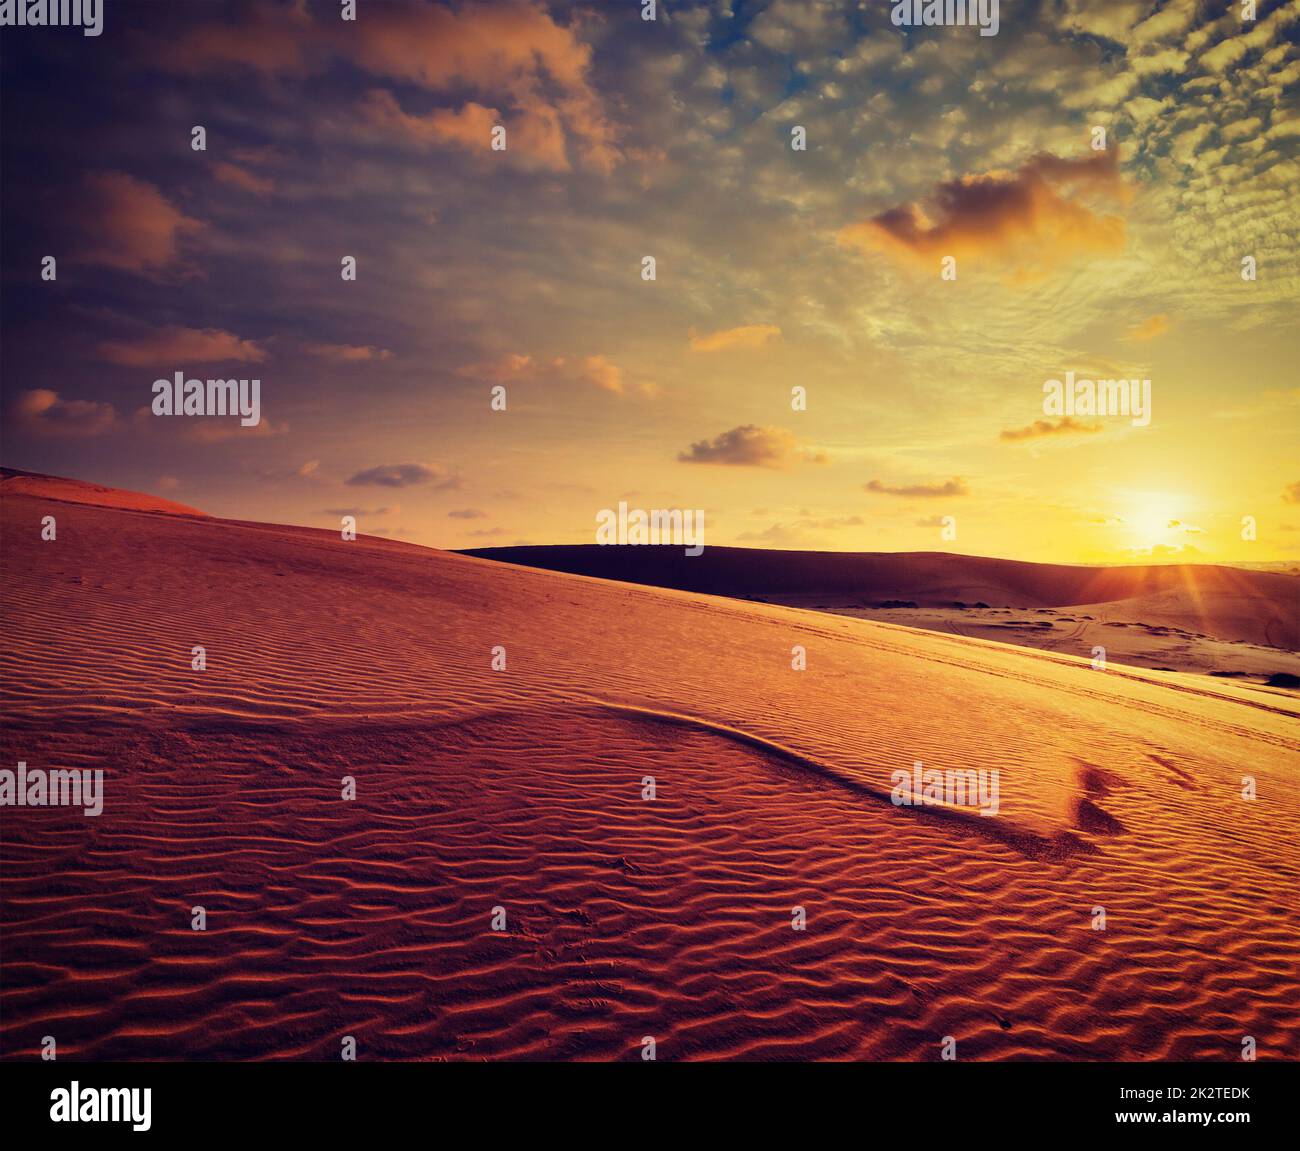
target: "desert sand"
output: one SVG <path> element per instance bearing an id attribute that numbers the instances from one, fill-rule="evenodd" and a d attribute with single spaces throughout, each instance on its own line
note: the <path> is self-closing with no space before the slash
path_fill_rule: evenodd
<path id="1" fill-rule="evenodd" d="M 1137 565 L 1112 568 L 1031 563 L 940 553 L 820 553 L 708 547 L 700 557 L 685 557 L 679 548 L 648 549 L 576 545 L 479 549 L 464 554 L 547 569 L 807 608 L 1091 658 L 1101 646 L 1107 660 L 1146 669 L 1194 672 L 1290 691 L 1300 684 L 1300 575 L 1209 565 Z"/>
<path id="2" fill-rule="evenodd" d="M 0 497 L 32 495 L 49 502 L 86 504 L 175 515 L 204 516 L 202 511 L 149 494 L 128 491 L 85 482 L 7 468 L 0 468 Z"/>
<path id="3" fill-rule="evenodd" d="M 1260 1058 L 1295 1058 L 1300 1037 L 1300 802 L 1296 801 L 1300 702 L 1290 695 L 1199 675 L 1150 671 L 837 615 L 548 572 L 370 538 L 181 514 L 88 487 L 26 481 L 4 491 L 3 765 L 105 769 L 104 813 L 95 819 L 69 808 L 4 808 L 0 816 L 0 1055 L 31 1060 L 52 1034 L 62 1059 L 338 1059 L 342 1037 L 355 1036 L 360 1059 L 640 1059 L 644 1037 L 655 1037 L 658 1059 L 937 1059 L 949 1035 L 960 1059 L 1239 1059 L 1243 1037 L 1254 1037 Z M 999 772 L 999 814 L 891 803 L 892 772 L 924 766 Z M 44 515 L 57 515 L 57 541 L 40 539 Z M 206 671 L 191 670 L 193 645 L 206 648 Z M 193 907 L 206 909 L 206 931 L 191 930 Z"/>

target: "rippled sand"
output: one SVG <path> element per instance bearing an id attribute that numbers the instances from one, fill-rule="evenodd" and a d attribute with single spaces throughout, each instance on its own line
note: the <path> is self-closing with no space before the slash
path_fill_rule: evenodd
<path id="1" fill-rule="evenodd" d="M 0 815 L 0 1054 L 31 1059 L 51 1034 L 62 1058 L 338 1058 L 341 1037 L 356 1036 L 360 1058 L 640 1058 L 643 1036 L 655 1036 L 659 1058 L 938 1059 L 944 1036 L 956 1038 L 959 1058 L 1238 1059 L 1243 1035 L 1257 1039 L 1260 1058 L 1296 1057 L 1300 1026 L 1300 721 L 1296 699 L 1191 675 L 1091 668 L 1085 660 L 806 611 L 612 583 L 319 531 L 221 521 L 101 496 L 73 504 L 31 485 L 4 498 L 3 766 L 104 768 L 105 813 L 6 807 Z M 891 773 L 915 762 L 1000 772 L 999 815 L 891 804 Z M 54 512 L 59 540 L 40 541 L 40 517 Z M 207 671 L 190 670 L 193 645 L 206 647 Z M 206 908 L 207 931 L 190 930 L 193 906 Z M 1258 799 L 1241 799 L 1243 774 L 1255 777 Z M 506 670 L 492 670 L 493 647 L 506 648 Z M 356 800 L 339 797 L 345 776 L 356 779 Z"/>

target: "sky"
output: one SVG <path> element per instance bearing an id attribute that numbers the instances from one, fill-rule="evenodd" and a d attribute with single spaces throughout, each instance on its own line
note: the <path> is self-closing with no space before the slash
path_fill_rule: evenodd
<path id="1" fill-rule="evenodd" d="M 650 21 L 643 0 L 430 3 L 361 0 L 351 21 L 339 1 L 159 4 L 106 0 L 101 36 L 70 28 L 6 28 L 2 37 L 1 453 L 4 465 L 154 493 L 216 515 L 337 529 L 352 514 L 359 532 L 445 548 L 594 542 L 598 514 L 617 507 L 703 510 L 707 544 L 845 551 L 948 551 L 1050 562 L 1293 562 L 1300 559 L 1300 160 L 1300 1 L 1258 3 L 1253 21 L 1219 0 L 1002 0 L 995 37 L 970 26 L 896 27 L 888 0 L 660 0 Z M 261 421 L 153 414 L 153 382 L 183 377 L 260 379 Z M 1150 418 L 1045 412 L 1044 384 L 1070 378 L 1150 380 Z"/>

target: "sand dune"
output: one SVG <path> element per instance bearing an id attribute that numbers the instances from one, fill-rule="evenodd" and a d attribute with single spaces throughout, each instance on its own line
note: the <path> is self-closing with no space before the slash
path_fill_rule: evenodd
<path id="1" fill-rule="evenodd" d="M 1243 1035 L 1255 1037 L 1261 1058 L 1294 1057 L 1300 1033 L 1300 806 L 1295 802 L 1300 702 L 1199 676 L 1092 668 L 1083 660 L 861 620 L 516 567 L 384 541 L 204 518 L 142 514 L 123 496 L 60 504 L 58 541 L 39 539 L 51 495 L 6 484 L 4 494 L 3 764 L 105 768 L 105 810 L 97 819 L 66 808 L 5 808 L 0 826 L 0 1054 L 32 1059 L 45 1035 L 58 1037 L 60 1058 L 337 1058 L 343 1035 L 357 1037 L 360 1058 L 640 1058 L 643 1036 L 655 1036 L 659 1058 L 937 1059 L 944 1036 L 956 1037 L 959 1058 L 1238 1059 Z M 999 814 L 892 804 L 893 771 L 924 765 L 1000 772 Z M 193 645 L 206 647 L 207 670 L 190 670 Z M 207 909 L 207 931 L 190 930 L 194 905 Z M 1255 777 L 1258 798 L 1242 800 L 1242 776 Z M 806 909 L 807 930 L 791 929 L 793 907 Z M 356 799 L 339 798 L 345 776 L 356 779 Z M 509 929 L 490 930 L 498 906 Z"/>
<path id="2" fill-rule="evenodd" d="M 1102 657 L 1110 664 L 1161 671 L 1191 672 L 1250 685 L 1267 694 L 1295 693 L 1300 686 L 1300 653 L 1238 641 L 1216 639 L 1171 625 L 1133 621 L 1134 601 L 1125 600 L 1112 604 L 1060 609 L 940 608 L 828 608 L 836 614 L 988 640 L 1083 658 Z"/>
<path id="3" fill-rule="evenodd" d="M 708 547 L 700 557 L 686 557 L 680 548 L 564 546 L 483 548 L 463 553 L 510 563 L 663 587 L 834 611 L 946 630 L 952 621 L 979 619 L 978 615 L 952 616 L 951 611 L 981 607 L 1027 610 L 1068 608 L 1073 616 L 1090 615 L 1098 621 L 1175 629 L 1190 640 L 1204 638 L 1295 652 L 1300 649 L 1300 575 L 1255 571 L 1212 565 L 1169 565 L 1102 567 L 1040 564 L 943 553 L 820 553 Z M 1091 633 L 1080 638 L 1074 654 L 1085 654 L 1097 638 Z M 928 612 L 912 617 L 898 615 L 900 602 Z M 1175 667 L 1199 670 L 1204 660 L 1180 660 Z M 1012 641 L 1043 647 L 1042 637 L 1020 636 Z M 987 638 L 1002 638 L 991 632 L 977 632 Z M 933 610 L 944 613 L 934 622 Z"/>
<path id="4" fill-rule="evenodd" d="M 151 495 L 92 484 L 88 482 L 0 467 L 0 498 L 23 495 L 35 496 L 49 502 L 86 504 L 174 515 L 202 516 L 206 514 L 193 508 Z"/>

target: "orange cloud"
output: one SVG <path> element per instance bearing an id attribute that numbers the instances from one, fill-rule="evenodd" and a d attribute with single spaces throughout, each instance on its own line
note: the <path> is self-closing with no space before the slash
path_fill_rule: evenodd
<path id="1" fill-rule="evenodd" d="M 780 328 L 775 325 L 764 324 L 760 325 L 747 325 L 718 331 L 698 337 L 693 328 L 690 333 L 690 346 L 693 351 L 707 352 L 740 348 L 750 349 L 760 347 L 781 334 Z"/>
<path id="2" fill-rule="evenodd" d="M 583 357 L 557 357 L 544 361 L 535 359 L 530 355 L 512 353 L 488 360 L 468 364 L 456 369 L 455 374 L 463 378 L 494 383 L 517 381 L 550 384 L 582 383 L 618 394 L 624 393 L 623 370 L 603 355 L 596 354 Z"/>
<path id="3" fill-rule="evenodd" d="M 86 199 L 81 208 L 86 225 L 80 256 L 87 262 L 153 276 L 182 270 L 180 249 L 183 241 L 205 227 L 201 222 L 187 217 L 169 202 L 156 187 L 121 172 L 108 171 L 89 174 L 84 181 Z"/>
<path id="4" fill-rule="evenodd" d="M 217 161 L 213 167 L 213 175 L 221 182 L 260 197 L 267 197 L 274 189 L 274 183 L 271 179 L 260 177 L 238 165 L 223 161 Z"/>
<path id="5" fill-rule="evenodd" d="M 405 112 L 391 93 L 376 89 L 367 95 L 361 106 L 363 116 L 377 130 L 424 145 L 451 145 L 482 156 L 497 158 L 526 170 L 566 171 L 570 168 L 562 125 L 554 110 L 545 106 L 526 109 L 506 118 L 497 109 L 470 102 L 458 109 L 440 108 L 421 116 Z M 506 146 L 503 152 L 492 152 L 491 145 L 493 129 L 499 125 L 506 129 Z"/>
<path id="6" fill-rule="evenodd" d="M 191 363 L 226 362 L 262 362 L 267 355 L 255 342 L 243 339 L 228 331 L 217 329 L 195 329 L 176 326 L 170 326 L 153 330 L 134 340 L 108 341 L 99 344 L 97 351 L 100 358 L 108 362 L 131 367 L 176 368 Z"/>
<path id="7" fill-rule="evenodd" d="M 478 380 L 488 382 L 502 382 L 525 377 L 531 373 L 533 366 L 533 358 L 529 355 L 515 353 L 504 355 L 495 359 L 475 362 L 455 369 L 455 374 L 463 378 Z"/>
<path id="8" fill-rule="evenodd" d="M 1129 329 L 1127 339 L 1131 341 L 1143 342 L 1148 341 L 1166 333 L 1171 327 L 1169 318 L 1166 314 L 1158 314 L 1150 317 Z"/>
<path id="9" fill-rule="evenodd" d="M 99 435 L 111 429 L 115 420 L 115 412 L 111 404 L 91 401 L 63 400 L 57 392 L 47 389 L 35 389 L 22 392 L 14 406 L 15 417 L 27 430 L 39 435 L 66 437 L 83 437 Z"/>
<path id="10" fill-rule="evenodd" d="M 896 486 L 888 485 L 877 479 L 870 480 L 863 488 L 867 491 L 903 497 L 916 497 L 923 498 L 964 496 L 969 494 L 969 489 L 962 478 L 955 477 L 943 483 L 921 483 Z"/>
<path id="11" fill-rule="evenodd" d="M 623 392 L 622 369 L 609 361 L 602 355 L 587 356 L 580 362 L 579 375 L 583 381 L 607 391 L 618 393 Z"/>
<path id="12" fill-rule="evenodd" d="M 519 130 L 532 146 L 542 139 L 572 144 L 583 166 L 608 172 L 620 158 L 612 127 L 588 78 L 592 48 L 577 37 L 575 27 L 557 24 L 543 5 L 521 0 L 506 3 L 470 3 L 454 9 L 442 4 L 381 6 L 356 23 L 346 49 L 359 66 L 374 74 L 436 90 L 463 88 L 505 93 L 518 111 Z"/>
<path id="13" fill-rule="evenodd" d="M 1006 429 L 1001 432 L 999 438 L 1004 441 L 1014 442 L 1057 435 L 1080 434 L 1090 434 L 1099 432 L 1103 429 L 1099 423 L 1085 424 L 1069 416 L 1064 416 L 1055 422 L 1048 420 L 1037 420 L 1032 424 L 1019 429 Z"/>
<path id="14" fill-rule="evenodd" d="M 1124 222 L 1118 216 L 1097 214 L 1084 199 L 1094 196 L 1117 202 L 1126 199 L 1115 150 L 1074 159 L 1042 154 L 1031 159 L 1015 173 L 1001 172 L 965 176 L 939 185 L 934 192 L 934 219 L 916 204 L 904 204 L 840 230 L 837 237 L 840 246 L 875 251 L 930 265 L 943 256 L 989 259 L 1013 267 L 1017 278 L 1033 278 L 1074 257 L 1091 252 L 1108 253 L 1123 250 Z"/>
<path id="15" fill-rule="evenodd" d="M 377 360 L 384 361 L 393 358 L 394 352 L 369 345 L 359 346 L 335 344 L 309 344 L 304 348 L 308 353 L 318 357 L 339 362 L 360 362 Z"/>

